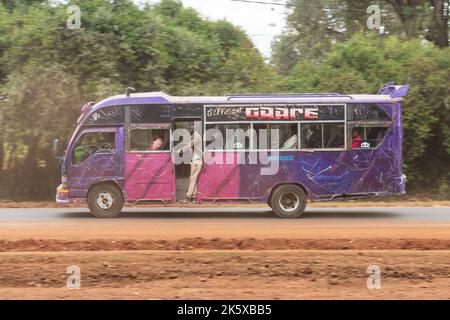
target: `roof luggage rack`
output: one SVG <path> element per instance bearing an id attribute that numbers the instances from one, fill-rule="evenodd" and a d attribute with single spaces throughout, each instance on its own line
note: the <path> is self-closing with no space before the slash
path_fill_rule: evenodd
<path id="1" fill-rule="evenodd" d="M 241 94 L 237 93 L 227 94 L 226 96 L 228 101 L 229 100 L 239 98 L 259 98 L 284 97 L 288 98 L 295 97 L 348 97 L 352 99 L 353 99 L 353 97 L 349 95 L 343 95 L 339 93 L 333 92 L 331 93 L 257 93 Z"/>

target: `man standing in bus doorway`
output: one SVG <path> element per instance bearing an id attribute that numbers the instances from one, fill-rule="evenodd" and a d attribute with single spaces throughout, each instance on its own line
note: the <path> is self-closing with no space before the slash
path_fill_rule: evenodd
<path id="1" fill-rule="evenodd" d="M 186 151 L 190 149 L 191 153 L 191 165 L 188 189 L 184 199 L 179 202 L 181 203 L 196 203 L 197 197 L 197 191 L 198 177 L 201 171 L 203 163 L 202 150 L 202 138 L 200 133 L 201 131 L 201 121 L 195 121 L 191 126 L 189 130 L 191 135 L 191 144 L 187 146 L 180 150 Z"/>

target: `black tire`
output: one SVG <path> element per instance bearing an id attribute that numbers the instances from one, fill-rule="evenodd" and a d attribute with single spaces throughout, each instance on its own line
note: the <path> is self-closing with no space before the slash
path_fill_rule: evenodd
<path id="1" fill-rule="evenodd" d="M 121 191 L 118 187 L 110 184 L 100 184 L 93 187 L 89 192 L 87 198 L 87 203 L 90 211 L 95 217 L 100 218 L 113 218 L 117 216 L 121 211 L 123 207 L 124 202 L 123 195 Z"/>
<path id="2" fill-rule="evenodd" d="M 275 214 L 281 218 L 297 218 L 301 216 L 305 209 L 307 197 L 303 189 L 298 186 L 294 185 L 283 185 L 276 188 L 273 192 L 270 199 L 270 205 Z"/>

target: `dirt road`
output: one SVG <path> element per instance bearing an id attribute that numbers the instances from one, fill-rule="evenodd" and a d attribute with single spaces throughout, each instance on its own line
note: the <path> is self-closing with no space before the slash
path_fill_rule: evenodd
<path id="1" fill-rule="evenodd" d="M 245 299 L 256 298 L 279 299 L 314 298 L 407 298 L 429 298 L 450 299 L 450 208 L 311 208 L 300 220 L 283 220 L 275 217 L 265 208 L 156 208 L 126 209 L 124 215 L 118 219 L 102 220 L 91 218 L 84 208 L 33 208 L 27 209 L 0 209 L 0 298 L 59 298 L 68 299 L 87 298 L 178 299 L 204 298 Z M 78 265 L 81 271 L 81 289 L 66 289 L 67 266 Z M 367 266 L 379 266 L 381 273 L 381 289 L 367 289 Z"/>

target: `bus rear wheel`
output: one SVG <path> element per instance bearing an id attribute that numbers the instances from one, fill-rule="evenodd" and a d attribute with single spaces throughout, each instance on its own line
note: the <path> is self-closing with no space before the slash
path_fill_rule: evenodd
<path id="1" fill-rule="evenodd" d="M 89 191 L 87 199 L 87 203 L 90 211 L 95 217 L 100 218 L 113 218 L 117 216 L 121 211 L 123 207 L 124 201 L 122 193 L 118 188 L 110 184 L 101 184 L 95 186 Z"/>
<path id="2" fill-rule="evenodd" d="M 294 185 L 284 185 L 277 188 L 273 193 L 270 200 L 270 205 L 275 214 L 281 218 L 297 218 L 301 216 L 305 209 L 306 205 L 306 201 L 307 197 L 303 189 L 298 186 Z"/>

